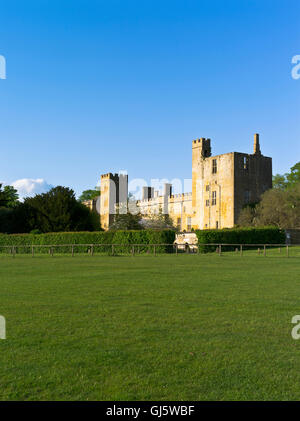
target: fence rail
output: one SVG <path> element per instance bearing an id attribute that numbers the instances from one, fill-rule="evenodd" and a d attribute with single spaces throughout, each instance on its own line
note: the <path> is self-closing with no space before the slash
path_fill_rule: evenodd
<path id="1" fill-rule="evenodd" d="M 9 254 L 14 257 L 18 254 L 31 254 L 33 258 L 37 254 L 44 254 L 48 253 L 53 257 L 55 252 L 59 254 L 71 254 L 73 258 L 75 254 L 89 254 L 92 256 L 96 253 L 104 253 L 113 256 L 119 254 L 130 254 L 132 255 L 145 253 L 154 255 L 163 253 L 172 254 L 178 254 L 182 253 L 193 254 L 216 253 L 221 256 L 227 252 L 234 252 L 242 256 L 249 250 L 253 251 L 257 250 L 258 255 L 262 255 L 267 256 L 269 249 L 277 249 L 280 254 L 284 249 L 287 257 L 290 257 L 291 250 L 295 248 L 299 248 L 297 257 L 300 257 L 300 245 L 294 244 L 250 244 L 228 243 L 205 243 L 193 244 L 189 243 L 179 244 L 160 243 L 158 244 L 50 244 L 4 245 L 0 245 L 0 254 Z"/>

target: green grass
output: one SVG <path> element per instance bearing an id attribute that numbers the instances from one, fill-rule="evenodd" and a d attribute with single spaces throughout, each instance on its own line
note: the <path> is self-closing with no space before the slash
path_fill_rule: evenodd
<path id="1" fill-rule="evenodd" d="M 300 400 L 300 342 L 291 338 L 292 316 L 300 313 L 300 259 L 280 257 L 277 253 L 266 258 L 253 253 L 243 257 L 228 253 L 220 257 L 215 254 L 205 255 L 172 255 L 124 257 L 84 256 L 35 256 L 0 257 L 0 313 L 7 318 L 7 340 L 0 340 L 0 400 Z"/>

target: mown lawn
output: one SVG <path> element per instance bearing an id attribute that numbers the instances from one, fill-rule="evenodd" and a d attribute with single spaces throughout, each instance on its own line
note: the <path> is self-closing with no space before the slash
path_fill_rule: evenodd
<path id="1" fill-rule="evenodd" d="M 270 257 L 260 257 L 254 254 L 241 257 L 234 254 L 221 255 L 172 255 L 124 257 L 84 256 L 35 256 L 0 257 L 0 314 L 5 316 L 7 324 L 7 340 L 0 340 L 0 400 L 300 400 L 300 342 L 291 338 L 291 318 L 300 312 L 300 258 Z"/>

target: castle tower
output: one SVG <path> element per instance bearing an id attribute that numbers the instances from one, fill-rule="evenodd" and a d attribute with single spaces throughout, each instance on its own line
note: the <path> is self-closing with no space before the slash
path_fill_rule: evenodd
<path id="1" fill-rule="evenodd" d="M 104 230 L 108 230 L 111 225 L 114 221 L 114 216 L 117 211 L 121 213 L 127 213 L 128 182 L 128 176 L 125 174 L 115 174 L 109 173 L 101 175 L 101 185 L 100 189 L 101 193 L 100 198 L 100 216 L 101 226 Z"/>
<path id="2" fill-rule="evenodd" d="M 192 199 L 193 217 L 192 226 L 199 226 L 202 212 L 201 211 L 202 201 L 203 181 L 203 177 L 204 161 L 211 157 L 211 139 L 201 138 L 199 139 L 193 140 L 192 145 Z"/>
<path id="3" fill-rule="evenodd" d="M 244 206 L 256 203 L 260 200 L 262 194 L 266 191 L 272 188 L 272 158 L 264 156 L 261 152 L 259 136 L 257 132 L 254 136 L 254 147 L 253 154 L 249 154 L 235 153 L 234 180 L 234 222 L 236 225 L 240 213 Z"/>
<path id="4" fill-rule="evenodd" d="M 259 134 L 255 134 L 254 139 L 254 149 L 253 154 L 234 152 L 215 156 L 211 156 L 211 147 L 209 139 L 198 139 L 193 141 L 192 148 L 193 153 L 192 168 L 192 194 L 193 216 L 193 225 L 203 229 L 229 228 L 238 223 L 240 213 L 244 206 L 254 203 L 257 203 L 264 192 L 272 187 L 272 159 L 262 155 L 260 147 Z"/>
<path id="5" fill-rule="evenodd" d="M 259 135 L 257 132 L 254 136 L 254 154 L 257 155 L 261 155 L 260 144 L 259 139 Z"/>

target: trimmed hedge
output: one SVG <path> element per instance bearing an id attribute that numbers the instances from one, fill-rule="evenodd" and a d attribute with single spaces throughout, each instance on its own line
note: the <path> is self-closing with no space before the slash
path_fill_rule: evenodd
<path id="1" fill-rule="evenodd" d="M 115 248 L 116 252 L 129 252 L 133 249 L 125 244 L 137 244 L 141 245 L 145 244 L 145 246 L 139 246 L 138 249 L 139 253 L 145 252 L 149 252 L 153 251 L 153 247 L 149 247 L 149 245 L 154 244 L 164 244 L 155 248 L 156 252 L 161 253 L 166 253 L 174 251 L 172 245 L 175 240 L 175 231 L 171 230 L 140 230 L 132 231 L 126 230 L 128 231 L 116 231 L 113 240 L 113 244 L 117 244 L 121 245 L 124 244 L 124 246 L 116 246 Z"/>
<path id="2" fill-rule="evenodd" d="M 195 230 L 196 236 L 197 234 L 199 251 L 204 253 L 214 251 L 216 247 L 214 246 L 201 246 L 201 244 L 207 244 L 211 243 L 220 244 L 285 244 L 285 231 L 275 227 L 268 227 L 266 228 L 239 228 L 216 230 Z M 231 249 L 227 247 L 226 250 Z"/>
<path id="3" fill-rule="evenodd" d="M 159 231 L 151 230 L 141 230 L 137 231 L 104 231 L 94 232 L 61 232 L 42 234 L 0 234 L 0 254 L 8 251 L 1 246 L 17 246 L 17 253 L 31 253 L 31 248 L 21 246 L 42 245 L 66 245 L 66 247 L 60 247 L 54 248 L 55 253 L 71 253 L 71 245 L 81 244 L 94 245 L 94 252 L 102 252 L 111 253 L 112 247 L 104 245 L 119 244 L 124 244 L 124 247 L 115 247 L 115 252 L 130 252 L 132 247 L 126 247 L 125 244 L 145 244 L 146 247 L 140 247 L 139 252 L 147 252 L 149 249 L 146 245 L 155 244 L 172 244 L 175 239 L 175 231 L 169 230 L 163 230 Z M 74 248 L 74 253 L 88 252 L 90 246 L 79 246 Z M 170 252 L 173 246 L 160 246 L 156 248 L 156 252 Z M 48 247 L 38 247 L 34 250 L 39 253 L 49 253 Z M 154 247 L 150 247 L 151 252 Z"/>

